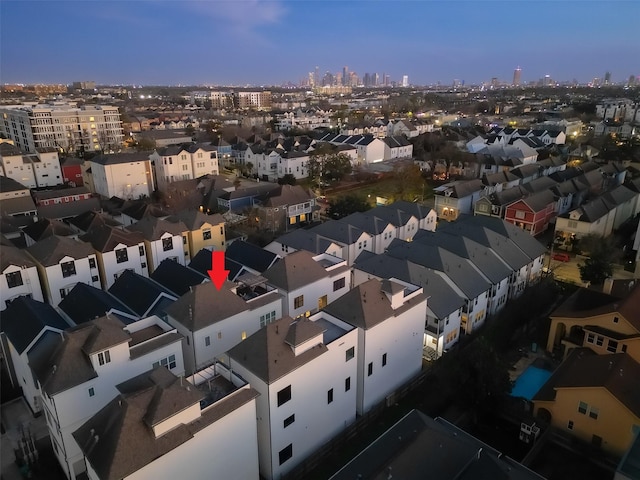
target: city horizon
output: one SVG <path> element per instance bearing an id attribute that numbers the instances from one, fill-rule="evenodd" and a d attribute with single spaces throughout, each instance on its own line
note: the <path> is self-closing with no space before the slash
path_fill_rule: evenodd
<path id="1" fill-rule="evenodd" d="M 513 84 L 515 68 L 520 68 L 519 85 L 532 84 L 548 77 L 551 82 L 588 84 L 609 74 L 609 84 L 622 84 L 640 72 L 632 59 L 640 58 L 640 44 L 628 41 L 636 31 L 634 19 L 640 16 L 640 4 L 628 1 L 616 1 L 616 10 L 598 2 L 540 2 L 541 15 L 531 16 L 531 3 L 493 1 L 483 8 L 472 2 L 393 2 L 393 10 L 384 2 L 370 2 L 364 10 L 359 2 L 340 3 L 339 8 L 321 8 L 335 3 L 248 0 L 244 2 L 181 2 L 141 1 L 126 5 L 119 2 L 27 1 L 6 1 L 1 3 L 1 84 L 65 84 L 89 79 L 101 85 L 162 86 L 220 86 L 237 87 L 318 86 L 326 73 L 340 77 L 346 67 L 360 85 L 368 73 L 383 80 L 375 86 L 403 85 L 404 75 L 409 86 L 479 85 L 488 83 Z M 551 21 L 545 13 L 552 6 L 553 22 L 563 28 L 549 36 L 545 27 Z M 382 22 L 386 28 L 367 28 Z M 499 30 L 490 27 L 498 20 Z"/>

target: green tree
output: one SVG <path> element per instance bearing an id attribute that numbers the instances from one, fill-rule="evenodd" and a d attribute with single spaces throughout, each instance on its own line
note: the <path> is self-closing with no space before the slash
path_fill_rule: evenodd
<path id="1" fill-rule="evenodd" d="M 248 175 L 251 175 L 253 170 L 254 166 L 252 162 L 247 162 L 245 166 L 246 166 L 246 168 Z"/>
<path id="2" fill-rule="evenodd" d="M 296 185 L 297 181 L 294 175 L 292 174 L 285 174 L 284 176 L 278 179 L 278 183 L 281 185 Z"/>
<path id="3" fill-rule="evenodd" d="M 345 195 L 329 202 L 328 216 L 333 219 L 339 219 L 356 212 L 363 212 L 371 208 L 366 200 L 356 195 Z"/>
<path id="4" fill-rule="evenodd" d="M 185 128 L 185 134 L 191 137 L 194 135 L 195 131 L 195 129 L 191 123 L 189 123 Z"/>
<path id="5" fill-rule="evenodd" d="M 598 285 L 603 284 L 604 280 L 612 275 L 613 271 L 613 265 L 620 257 L 619 249 L 616 248 L 615 242 L 612 237 L 604 237 L 592 234 L 582 238 L 579 243 L 579 250 L 588 255 L 583 264 L 578 265 L 580 273 L 580 277 L 583 282 Z"/>
<path id="6" fill-rule="evenodd" d="M 150 138 L 146 137 L 142 137 L 137 143 L 135 148 L 139 151 L 151 151 L 155 149 L 156 148 L 156 144 L 154 140 Z"/>

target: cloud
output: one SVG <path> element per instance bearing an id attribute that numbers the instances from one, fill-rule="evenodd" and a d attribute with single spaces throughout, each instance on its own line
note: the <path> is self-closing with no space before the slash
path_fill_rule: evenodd
<path id="1" fill-rule="evenodd" d="M 282 2 L 274 0 L 203 0 L 197 1 L 191 0 L 179 3 L 186 6 L 191 10 L 210 17 L 221 22 L 215 27 L 221 27 L 238 34 L 258 34 L 255 29 L 280 23 L 287 12 Z"/>

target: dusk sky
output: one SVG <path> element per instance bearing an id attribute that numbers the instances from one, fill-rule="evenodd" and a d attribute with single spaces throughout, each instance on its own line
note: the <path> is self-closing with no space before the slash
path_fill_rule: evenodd
<path id="1" fill-rule="evenodd" d="M 631 74 L 640 75 L 640 1 L 547 0 L 475 1 L 383 1 L 371 0 L 349 1 L 273 1 L 251 0 L 221 1 L 124 1 L 106 0 L 58 1 L 0 0 L 0 83 L 67 83 L 90 79 L 100 84 L 185 85 L 278 85 L 288 81 L 297 83 L 318 65 L 320 73 L 341 71 L 345 65 L 362 76 L 366 72 L 390 75 L 394 81 L 407 74 L 411 84 L 451 83 L 456 78 L 469 84 L 489 81 L 493 76 L 510 83 L 515 67 L 522 67 L 522 82 L 537 80 L 547 74 L 556 80 L 589 81 L 610 71 L 613 83 L 625 81 Z"/>

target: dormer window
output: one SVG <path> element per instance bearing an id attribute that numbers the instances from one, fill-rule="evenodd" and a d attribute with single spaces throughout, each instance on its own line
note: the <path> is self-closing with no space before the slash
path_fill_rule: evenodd
<path id="1" fill-rule="evenodd" d="M 72 276 L 76 274 L 75 262 L 73 261 L 69 261 L 71 262 L 65 262 L 60 264 L 62 272 L 62 276 L 65 278 Z"/>
<path id="2" fill-rule="evenodd" d="M 162 243 L 163 251 L 169 251 L 173 249 L 173 239 L 172 237 L 162 238 Z"/>
<path id="3" fill-rule="evenodd" d="M 17 272 L 12 272 L 5 274 L 7 282 L 9 288 L 14 288 L 23 285 L 23 281 L 22 276 L 20 271 L 15 271 Z"/>
<path id="4" fill-rule="evenodd" d="M 122 249 L 115 250 L 116 258 L 117 263 L 123 263 L 128 261 L 128 253 L 126 248 L 122 248 Z"/>
<path id="5" fill-rule="evenodd" d="M 98 361 L 99 365 L 103 365 L 106 363 L 110 363 L 111 359 L 110 357 L 110 353 L 107 349 L 107 351 L 101 352 L 98 355 Z"/>

